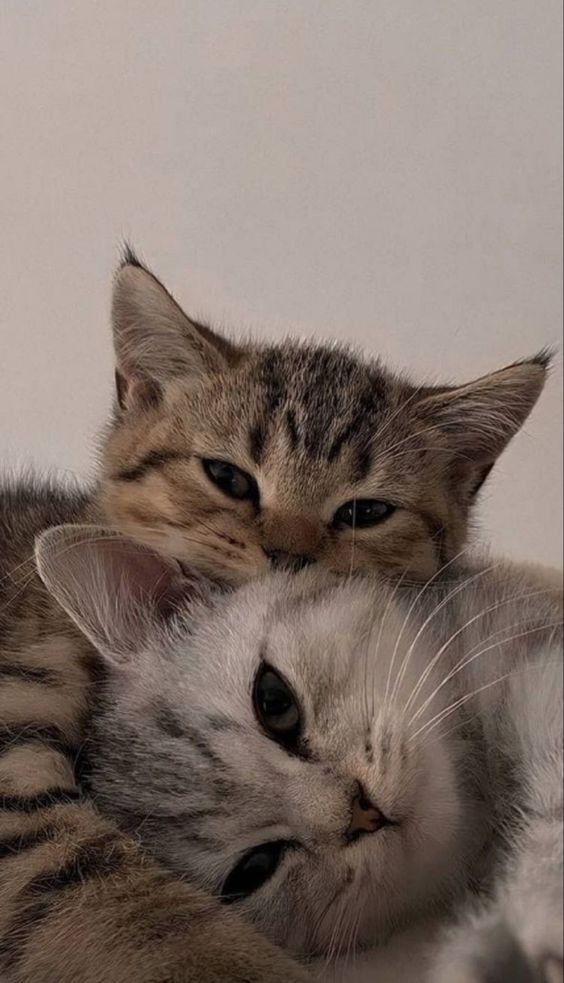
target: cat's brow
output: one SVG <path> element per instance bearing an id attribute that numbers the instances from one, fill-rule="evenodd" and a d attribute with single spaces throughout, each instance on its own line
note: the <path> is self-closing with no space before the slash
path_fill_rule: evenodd
<path id="1" fill-rule="evenodd" d="M 120 470 L 115 473 L 114 478 L 118 480 L 127 481 L 135 481 L 140 479 L 150 470 L 159 468 L 171 461 L 181 459 L 188 460 L 192 455 L 180 451 L 169 449 L 158 449 L 147 452 L 135 465 Z"/>

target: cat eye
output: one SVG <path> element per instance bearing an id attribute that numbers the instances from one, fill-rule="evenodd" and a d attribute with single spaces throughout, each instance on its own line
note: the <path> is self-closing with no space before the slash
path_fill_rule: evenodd
<path id="1" fill-rule="evenodd" d="M 258 504 L 259 496 L 258 487 L 254 479 L 250 475 L 228 462 L 214 459 L 202 459 L 202 465 L 208 478 L 229 497 L 240 500 L 251 500 Z"/>
<path id="2" fill-rule="evenodd" d="M 298 703 L 290 687 L 278 672 L 264 662 L 258 671 L 253 688 L 253 704 L 256 717 L 267 735 L 285 747 L 290 748 L 296 745 L 301 731 L 301 717 Z"/>
<path id="3" fill-rule="evenodd" d="M 332 524 L 337 527 L 345 526 L 357 529 L 370 527 L 376 525 L 386 519 L 396 511 L 396 507 L 388 502 L 374 499 L 354 499 L 342 505 L 334 514 Z"/>
<path id="4" fill-rule="evenodd" d="M 221 900 L 227 904 L 238 901 L 250 896 L 265 884 L 273 875 L 278 867 L 286 849 L 290 845 L 284 841 L 273 841 L 259 846 L 248 851 L 239 861 L 227 877 L 221 890 Z"/>

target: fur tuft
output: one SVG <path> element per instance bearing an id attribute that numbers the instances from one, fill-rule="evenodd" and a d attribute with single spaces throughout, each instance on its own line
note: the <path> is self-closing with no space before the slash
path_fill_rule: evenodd
<path id="1" fill-rule="evenodd" d="M 145 264 L 140 259 L 132 244 L 127 239 L 121 244 L 117 272 L 127 266 L 132 266 L 145 271 L 150 272 Z"/>

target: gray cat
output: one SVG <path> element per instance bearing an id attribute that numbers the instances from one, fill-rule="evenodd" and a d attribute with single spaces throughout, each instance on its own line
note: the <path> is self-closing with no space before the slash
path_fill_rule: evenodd
<path id="1" fill-rule="evenodd" d="M 43 534 L 36 553 L 43 582 L 102 654 L 108 673 L 84 758 L 84 778 L 99 808 L 135 834 L 157 859 L 239 910 L 269 937 L 302 958 L 332 957 L 383 943 L 404 927 L 458 913 L 460 922 L 427 953 L 427 978 L 435 983 L 550 981 L 562 979 L 562 690 L 560 590 L 505 564 L 450 565 L 423 588 L 407 590 L 374 580 L 339 580 L 325 570 L 273 574 L 228 594 L 145 547 L 101 529 L 62 527 Z M 370 978 L 362 968 L 350 970 L 349 980 Z M 423 978 L 423 963 L 413 962 L 413 980 Z"/>

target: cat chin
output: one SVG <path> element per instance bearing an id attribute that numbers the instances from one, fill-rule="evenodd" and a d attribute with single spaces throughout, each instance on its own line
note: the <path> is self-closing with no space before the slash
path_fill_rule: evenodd
<path id="1" fill-rule="evenodd" d="M 442 927 L 440 919 L 424 921 L 417 925 L 396 933 L 390 939 L 379 946 L 339 957 L 335 960 L 317 959 L 312 965 L 313 976 L 321 983 L 400 983 L 423 983 L 437 951 L 438 941 Z"/>

